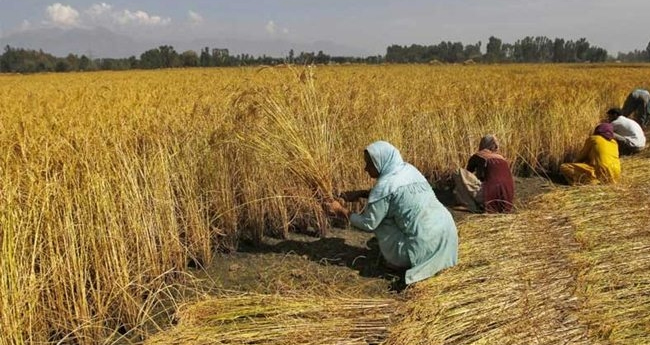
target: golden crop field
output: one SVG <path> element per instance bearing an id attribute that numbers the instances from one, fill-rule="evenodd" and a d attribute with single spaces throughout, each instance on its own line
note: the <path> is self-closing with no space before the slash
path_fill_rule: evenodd
<path id="1" fill-rule="evenodd" d="M 281 235 L 301 226 L 327 229 L 327 220 L 319 207 L 319 199 L 345 189 L 372 185 L 363 170 L 362 148 L 376 139 L 388 140 L 401 150 L 404 157 L 435 181 L 466 162 L 483 134 L 495 133 L 502 141 L 502 150 L 517 172 L 552 172 L 578 149 L 609 106 L 621 105 L 628 92 L 636 86 L 650 86 L 650 67 L 613 65 L 385 66 L 278 67 L 231 69 L 202 69 L 26 75 L 0 75 L 0 173 L 0 248 L 0 345 L 53 342 L 89 344 L 118 342 L 159 331 L 160 319 L 170 319 L 177 304 L 183 302 L 191 279 L 186 273 L 188 262 L 211 264 L 215 250 L 234 248 L 241 238 L 257 241 L 265 234 Z"/>

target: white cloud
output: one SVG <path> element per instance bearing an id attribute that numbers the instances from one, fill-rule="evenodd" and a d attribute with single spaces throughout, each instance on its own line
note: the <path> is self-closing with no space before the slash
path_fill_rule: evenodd
<path id="1" fill-rule="evenodd" d="M 87 9 L 85 13 L 91 20 L 94 23 L 116 28 L 123 26 L 163 26 L 167 25 L 171 22 L 171 18 L 164 18 L 158 15 L 153 15 L 141 10 L 134 11 L 127 9 L 120 10 L 116 9 L 110 4 L 102 2 L 94 4 Z"/>
<path id="2" fill-rule="evenodd" d="M 117 23 L 124 25 L 132 24 L 148 26 L 163 26 L 168 24 L 171 22 L 171 18 L 163 18 L 159 16 L 155 15 L 150 15 L 146 12 L 140 10 L 133 12 L 127 9 L 121 12 L 114 13 L 113 16 Z"/>
<path id="3" fill-rule="evenodd" d="M 107 4 L 102 2 L 102 3 L 98 4 L 94 4 L 85 12 L 87 13 L 93 18 L 101 17 L 102 16 L 112 11 L 112 5 Z"/>
<path id="4" fill-rule="evenodd" d="M 199 24 L 203 22 L 204 20 L 204 18 L 198 13 L 191 10 L 189 10 L 188 13 L 188 17 L 191 23 L 195 24 Z"/>
<path id="5" fill-rule="evenodd" d="M 50 21 L 56 25 L 69 26 L 74 26 L 79 24 L 79 12 L 73 8 L 69 6 L 59 3 L 55 3 L 47 7 L 46 11 Z"/>
<path id="6" fill-rule="evenodd" d="M 288 34 L 289 32 L 290 31 L 286 28 L 283 28 L 282 32 L 285 34 Z"/>
<path id="7" fill-rule="evenodd" d="M 266 24 L 265 29 L 268 33 L 273 34 L 276 32 L 277 28 L 276 23 L 275 25 L 274 21 L 270 21 Z"/>

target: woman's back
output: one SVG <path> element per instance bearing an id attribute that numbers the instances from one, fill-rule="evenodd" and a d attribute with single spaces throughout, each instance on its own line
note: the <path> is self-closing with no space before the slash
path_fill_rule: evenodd
<path id="1" fill-rule="evenodd" d="M 586 146 L 592 148 L 588 154 L 588 164 L 594 166 L 596 175 L 599 180 L 605 182 L 617 182 L 620 178 L 621 169 L 618 149 L 618 145 L 615 140 L 611 139 L 609 140 L 599 135 L 592 135 L 587 140 Z"/>
<path id="2" fill-rule="evenodd" d="M 514 199 L 514 180 L 508 162 L 500 155 L 495 153 L 482 150 L 472 156 L 469 161 L 467 170 L 474 172 L 482 183 L 483 203 L 486 212 L 511 212 Z"/>
<path id="3" fill-rule="evenodd" d="M 416 168 L 408 164 L 392 178 L 403 181 L 409 180 L 414 182 L 391 189 L 391 193 L 385 199 L 388 204 L 388 212 L 375 232 L 382 252 L 388 261 L 401 261 L 405 254 L 412 266 L 406 273 L 405 277 L 408 284 L 430 277 L 441 270 L 456 264 L 457 260 L 458 237 L 454 220 L 450 213 L 438 200 L 430 185 Z"/>

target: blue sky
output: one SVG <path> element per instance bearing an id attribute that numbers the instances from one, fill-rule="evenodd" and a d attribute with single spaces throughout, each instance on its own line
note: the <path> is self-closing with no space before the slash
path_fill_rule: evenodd
<path id="1" fill-rule="evenodd" d="M 84 28 L 99 26 L 136 38 L 182 40 L 217 36 L 237 39 L 282 40 L 297 42 L 329 41 L 350 46 L 355 46 L 371 53 L 383 54 L 389 44 L 436 44 L 442 41 L 461 41 L 466 44 L 482 41 L 484 46 L 491 34 L 506 42 L 511 42 L 528 35 L 535 36 L 540 35 L 570 39 L 585 37 L 593 44 L 606 48 L 611 54 L 636 49 L 644 49 L 650 40 L 650 0 L 429 0 L 402 1 L 384 0 L 233 0 L 229 1 L 215 0 L 174 1 L 170 0 L 116 0 L 96 1 L 0 0 L 0 37 L 20 31 L 27 31 L 45 27 Z"/>

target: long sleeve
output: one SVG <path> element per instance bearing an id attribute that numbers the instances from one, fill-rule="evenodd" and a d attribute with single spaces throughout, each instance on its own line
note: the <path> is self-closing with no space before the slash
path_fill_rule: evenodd
<path id="1" fill-rule="evenodd" d="M 350 221 L 351 225 L 364 231 L 371 232 L 377 228 L 388 213 L 389 209 L 389 198 L 387 197 L 372 203 L 368 204 L 365 210 L 360 214 L 350 214 Z"/>

